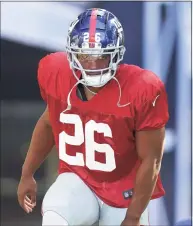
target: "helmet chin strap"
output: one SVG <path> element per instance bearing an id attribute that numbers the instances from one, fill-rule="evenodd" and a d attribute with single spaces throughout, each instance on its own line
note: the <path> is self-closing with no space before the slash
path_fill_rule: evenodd
<path id="1" fill-rule="evenodd" d="M 125 107 L 131 104 L 130 102 L 127 103 L 122 105 L 120 104 L 122 93 L 120 84 L 117 78 L 113 77 L 112 79 L 113 79 L 117 82 L 119 90 L 119 98 L 117 104 L 118 107 Z"/>
<path id="2" fill-rule="evenodd" d="M 77 81 L 71 89 L 69 93 L 68 92 L 67 101 L 67 108 L 62 112 L 65 112 L 71 109 L 71 104 L 70 97 L 73 90 L 77 85 L 81 83 L 82 84 L 92 93 L 95 95 L 98 94 L 92 91 L 85 85 L 83 81 L 85 80 L 83 79 L 81 79 Z M 131 102 L 122 105 L 120 104 L 122 93 L 120 84 L 117 78 L 113 77 L 112 79 L 113 79 L 117 82 L 119 90 L 119 97 L 117 102 L 117 106 L 120 107 L 125 107 L 131 104 L 129 103 Z"/>

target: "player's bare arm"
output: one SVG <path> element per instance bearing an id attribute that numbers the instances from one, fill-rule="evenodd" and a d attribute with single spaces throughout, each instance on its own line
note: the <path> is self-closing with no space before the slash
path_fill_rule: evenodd
<path id="1" fill-rule="evenodd" d="M 37 188 L 36 183 L 33 176 L 36 171 L 48 155 L 52 149 L 54 145 L 54 139 L 51 126 L 49 120 L 49 115 L 48 108 L 46 108 L 46 109 L 39 119 L 37 123 L 33 132 L 31 141 L 27 155 L 24 163 L 22 169 L 22 173 L 20 182 L 18 188 L 18 200 L 20 205 L 27 213 L 32 212 L 32 210 L 36 203 L 36 194 Z"/>
<path id="2" fill-rule="evenodd" d="M 38 121 L 33 132 L 31 142 L 29 148 L 24 164 L 22 168 L 22 176 L 33 176 L 36 171 L 47 156 L 51 150 L 54 144 L 54 139 L 51 126 L 50 127 L 48 107 L 46 109 Z"/>
<path id="3" fill-rule="evenodd" d="M 142 163 L 138 170 L 135 183 L 134 192 L 131 203 L 128 209 L 125 221 L 130 220 L 128 221 L 135 220 L 139 220 L 143 212 L 147 206 L 150 200 L 160 171 L 162 158 L 163 154 L 163 147 L 165 132 L 165 128 L 149 131 L 142 131 L 136 132 L 136 146 L 139 158 L 141 159 Z"/>

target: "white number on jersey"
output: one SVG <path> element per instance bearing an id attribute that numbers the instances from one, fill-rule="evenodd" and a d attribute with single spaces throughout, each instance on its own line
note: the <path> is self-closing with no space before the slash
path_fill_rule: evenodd
<path id="1" fill-rule="evenodd" d="M 88 121 L 85 125 L 85 133 L 84 135 L 83 125 L 81 120 L 79 116 L 75 114 L 68 114 L 60 113 L 60 122 L 74 125 L 75 130 L 74 136 L 70 136 L 64 131 L 59 134 L 59 158 L 70 165 L 80 166 L 84 166 L 86 165 L 89 169 L 94 170 L 98 170 L 102 171 L 109 172 L 113 171 L 116 167 L 114 152 L 113 148 L 108 144 L 99 144 L 94 141 L 94 132 L 103 133 L 105 137 L 112 137 L 112 132 L 108 124 L 102 123 L 97 123 L 92 120 Z M 66 153 L 66 144 L 75 146 L 79 146 L 84 143 L 85 141 L 85 163 L 84 158 L 82 153 L 78 153 L 77 152 L 75 156 L 71 156 Z M 95 160 L 95 155 L 97 152 L 104 153 L 106 158 L 106 163 L 102 163 Z"/>

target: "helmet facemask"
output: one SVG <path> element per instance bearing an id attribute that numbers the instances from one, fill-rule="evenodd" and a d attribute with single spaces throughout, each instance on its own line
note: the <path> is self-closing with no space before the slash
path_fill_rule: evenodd
<path id="1" fill-rule="evenodd" d="M 78 76 L 77 75 L 77 70 L 81 71 L 82 77 L 81 82 L 83 85 L 95 87 L 101 87 L 103 86 L 110 80 L 115 76 L 118 65 L 123 59 L 123 58 L 125 51 L 125 47 L 123 46 L 119 46 L 118 42 L 117 46 L 110 44 L 105 48 L 101 48 L 101 44 L 96 42 L 95 43 L 83 42 L 81 48 L 74 44 L 69 41 L 66 48 L 67 53 L 70 66 L 76 79 L 79 80 Z M 80 57 L 85 58 L 89 57 L 93 59 L 101 58 L 109 56 L 109 63 L 107 67 L 103 68 L 99 68 L 94 70 L 92 69 L 86 69 L 82 66 L 80 61 Z M 70 40 L 70 38 L 67 39 Z"/>

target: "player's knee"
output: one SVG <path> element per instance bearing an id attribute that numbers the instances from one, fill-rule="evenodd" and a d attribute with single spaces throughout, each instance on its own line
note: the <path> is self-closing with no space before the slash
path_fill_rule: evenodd
<path id="1" fill-rule="evenodd" d="M 67 226 L 69 225 L 67 221 L 61 216 L 57 213 L 53 211 L 47 211 L 43 214 L 42 225 L 43 226 L 53 226 L 58 225 L 63 226 Z"/>

